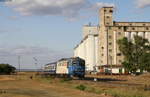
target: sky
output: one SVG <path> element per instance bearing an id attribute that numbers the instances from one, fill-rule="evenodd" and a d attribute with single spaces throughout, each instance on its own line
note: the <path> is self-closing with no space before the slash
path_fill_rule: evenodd
<path id="1" fill-rule="evenodd" d="M 20 56 L 21 69 L 33 69 L 40 68 L 46 64 L 52 62 L 56 61 L 61 58 L 73 56 L 73 49 L 82 39 L 82 29 L 83 25 L 87 24 L 90 22 L 94 25 L 98 25 L 99 21 L 98 11 L 100 7 L 107 6 L 115 6 L 114 19 L 116 21 L 150 21 L 150 12 L 149 14 L 150 6 L 150 0 L 0 0 L 0 63 L 7 63 L 12 65 L 18 68 L 18 56 Z M 37 65 L 34 64 L 37 63 Z"/>

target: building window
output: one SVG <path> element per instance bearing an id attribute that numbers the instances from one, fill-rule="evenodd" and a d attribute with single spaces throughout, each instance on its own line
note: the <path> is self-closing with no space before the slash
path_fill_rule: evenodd
<path id="1" fill-rule="evenodd" d="M 128 24 L 131 26 L 132 26 L 132 24 Z"/>
<path id="2" fill-rule="evenodd" d="M 109 49 L 109 52 L 112 52 L 112 49 Z"/>
<path id="3" fill-rule="evenodd" d="M 110 45 L 112 45 L 111 41 L 109 44 Z"/>
<path id="4" fill-rule="evenodd" d="M 104 49 L 104 47 L 101 47 L 101 49 Z"/>
<path id="5" fill-rule="evenodd" d="M 109 35 L 109 39 L 113 38 L 111 37 L 113 36 Z"/>
<path id="6" fill-rule="evenodd" d="M 113 10 L 108 11 L 111 13 L 113 13 Z"/>
<path id="7" fill-rule="evenodd" d="M 147 28 L 146 26 L 146 30 L 149 30 L 148 26 Z"/>
<path id="8" fill-rule="evenodd" d="M 146 24 L 143 24 L 144 27 Z"/>
<path id="9" fill-rule="evenodd" d="M 118 35 L 121 35 L 121 32 L 118 32 Z"/>
<path id="10" fill-rule="evenodd" d="M 119 60 L 119 63 L 122 63 L 122 60 Z"/>
<path id="11" fill-rule="evenodd" d="M 104 56 L 104 54 L 101 54 L 101 56 Z"/>
<path id="12" fill-rule="evenodd" d="M 122 27 L 118 27 L 118 28 L 120 31 Z"/>
<path id="13" fill-rule="evenodd" d="M 135 28 L 132 28 L 132 30 L 135 30 Z"/>
<path id="14" fill-rule="evenodd" d="M 129 28 L 125 26 L 124 29 L 124 31 L 127 31 L 128 29 Z"/>
<path id="15" fill-rule="evenodd" d="M 104 12 L 107 12 L 107 10 L 104 10 Z"/>
<path id="16" fill-rule="evenodd" d="M 102 59 L 101 62 L 102 63 L 103 63 Z"/>
<path id="17" fill-rule="evenodd" d="M 108 28 L 111 30 L 111 27 Z"/>
<path id="18" fill-rule="evenodd" d="M 108 25 L 109 25 L 109 23 L 105 23 Z"/>
<path id="19" fill-rule="evenodd" d="M 106 16 L 106 18 L 111 18 L 108 16 Z"/>
<path id="20" fill-rule="evenodd" d="M 117 53 L 117 56 L 121 56 L 121 53 Z"/>

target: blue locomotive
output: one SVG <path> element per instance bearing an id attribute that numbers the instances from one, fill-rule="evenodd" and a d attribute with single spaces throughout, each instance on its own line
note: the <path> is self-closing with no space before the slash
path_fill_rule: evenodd
<path id="1" fill-rule="evenodd" d="M 82 59 L 78 57 L 74 57 L 72 58 L 64 58 L 59 60 L 59 61 L 45 65 L 45 72 L 49 72 L 49 74 L 54 75 L 55 73 L 56 77 L 58 75 L 59 77 L 59 75 L 63 76 L 76 77 L 83 78 L 85 74 L 85 61 Z"/>
<path id="2" fill-rule="evenodd" d="M 68 67 L 68 72 L 69 76 L 74 77 L 72 76 L 76 77 L 83 78 L 85 74 L 85 61 L 82 59 L 78 57 L 74 58 L 70 58 L 69 60 Z"/>

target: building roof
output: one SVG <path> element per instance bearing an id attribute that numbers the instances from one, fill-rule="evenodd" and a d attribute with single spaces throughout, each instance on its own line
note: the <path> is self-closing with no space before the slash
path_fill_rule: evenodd
<path id="1" fill-rule="evenodd" d="M 87 39 L 89 35 L 92 35 L 96 37 L 97 36 L 98 38 L 98 34 L 88 34 L 86 37 L 83 37 L 85 38 L 81 40 L 79 44 L 74 47 L 75 50 L 79 45 L 83 43 L 85 39 L 86 40 Z"/>
<path id="2" fill-rule="evenodd" d="M 109 6 L 107 6 L 105 6 L 101 8 L 113 8 L 115 7 L 112 6 L 107 7 Z"/>

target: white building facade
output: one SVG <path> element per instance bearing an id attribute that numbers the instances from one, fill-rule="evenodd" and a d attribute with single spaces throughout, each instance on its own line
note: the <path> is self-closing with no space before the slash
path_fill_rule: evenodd
<path id="1" fill-rule="evenodd" d="M 86 70 L 87 71 L 94 71 L 98 65 L 98 28 L 97 26 L 93 26 L 87 25 L 83 27 L 83 39 L 80 43 L 80 44 L 77 45 L 74 49 L 74 57 L 79 57 L 85 60 Z"/>

